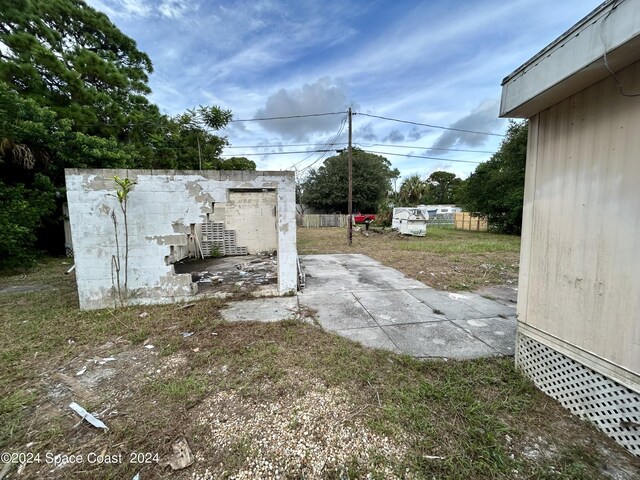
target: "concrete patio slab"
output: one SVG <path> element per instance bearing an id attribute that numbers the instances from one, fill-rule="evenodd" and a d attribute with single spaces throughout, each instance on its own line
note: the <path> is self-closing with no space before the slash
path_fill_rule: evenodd
<path id="1" fill-rule="evenodd" d="M 434 313 L 433 309 L 421 302 L 404 290 L 390 290 L 386 291 L 376 291 L 354 292 L 354 296 L 358 299 L 360 303 L 380 326 L 399 324 L 421 323 L 431 321 L 442 321 L 443 317 Z"/>
<path id="2" fill-rule="evenodd" d="M 457 300 L 481 312 L 486 316 L 514 316 L 516 312 L 515 306 L 507 306 L 490 299 L 485 298 L 475 293 L 449 293 L 450 298 Z"/>
<path id="3" fill-rule="evenodd" d="M 389 337 L 382 328 L 377 326 L 375 327 L 371 327 L 354 329 L 340 330 L 336 332 L 339 335 L 362 344 L 368 347 L 379 348 L 392 351 L 395 353 L 403 353 Z"/>
<path id="4" fill-rule="evenodd" d="M 299 309 L 296 297 L 274 297 L 270 298 L 263 298 L 252 300 L 232 302 L 228 308 L 222 310 L 221 314 L 223 318 L 228 321 L 247 321 L 274 322 L 284 320 L 288 320 L 297 318 Z"/>
<path id="5" fill-rule="evenodd" d="M 510 356 L 515 354 L 515 345 L 513 339 L 515 339 L 517 322 L 514 316 L 505 318 L 497 317 L 492 318 L 460 320 L 452 322 L 482 341 L 489 345 L 503 355 Z"/>
<path id="6" fill-rule="evenodd" d="M 352 293 L 321 293 L 317 294 L 305 295 L 303 305 L 308 307 L 316 311 L 316 319 L 324 329 L 333 331 L 357 328 L 372 327 L 377 327 L 379 326 L 373 318 L 354 296 Z"/>
<path id="7" fill-rule="evenodd" d="M 235 302 L 222 312 L 223 318 L 229 321 L 252 321 L 271 322 L 308 316 L 311 308 L 317 321 L 323 328 L 372 348 L 380 348 L 421 358 L 469 359 L 514 354 L 516 324 L 514 305 L 498 303 L 474 293 L 457 293 L 437 291 L 364 255 L 355 254 L 301 256 L 300 260 L 306 274 L 306 288 L 296 297 L 278 297 Z"/>
<path id="8" fill-rule="evenodd" d="M 401 351 L 415 357 L 424 358 L 430 357 L 460 359 L 469 359 L 481 357 L 496 356 L 498 352 L 483 342 L 449 321 L 445 321 L 417 324 L 386 326 L 382 328 Z"/>
<path id="9" fill-rule="evenodd" d="M 442 357 L 454 359 L 463 359 L 514 354 L 516 322 L 514 306 L 502 304 L 473 293 L 457 293 L 437 291 L 418 281 L 407 277 L 398 271 L 361 254 L 338 254 L 334 255 L 308 255 L 299 257 L 307 276 L 306 287 L 298 297 L 300 304 L 316 310 L 319 323 L 325 328 L 368 346 L 400 351 L 418 357 Z M 360 303 L 355 305 L 349 294 Z"/>
<path id="10" fill-rule="evenodd" d="M 417 299 L 430 307 L 435 311 L 441 312 L 449 320 L 461 320 L 471 318 L 485 318 L 487 315 L 462 302 L 457 299 L 450 296 L 449 292 L 444 292 L 431 289 L 413 289 L 408 292 Z"/>
<path id="11" fill-rule="evenodd" d="M 308 279 L 312 280 L 314 293 L 323 292 L 346 291 L 369 291 L 424 288 L 427 287 L 420 282 L 405 276 L 400 272 L 392 268 L 384 266 L 364 255 L 356 254 L 339 254 L 337 255 L 310 255 L 304 256 L 304 268 Z M 334 257 L 329 259 L 323 257 Z"/>

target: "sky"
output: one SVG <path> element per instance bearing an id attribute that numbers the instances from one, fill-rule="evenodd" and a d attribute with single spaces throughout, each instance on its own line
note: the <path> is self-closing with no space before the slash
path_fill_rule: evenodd
<path id="1" fill-rule="evenodd" d="M 151 58 L 155 71 L 150 75 L 151 99 L 165 112 L 172 115 L 200 105 L 217 105 L 233 112 L 233 121 L 219 134 L 227 136 L 230 146 L 224 150 L 224 156 L 245 156 L 255 161 L 259 170 L 297 170 L 299 179 L 347 144 L 346 110 L 352 107 L 353 146 L 384 155 L 404 177 L 415 173 L 425 178 L 434 171 L 445 170 L 464 178 L 499 148 L 509 121 L 498 118 L 501 80 L 598 6 L 601 0 L 431 0 L 427 1 L 381 0 L 356 1 L 338 0 L 252 0 L 248 1 L 190 0 L 87 0 L 90 5 L 103 12 Z M 240 121 L 285 116 L 304 116 L 292 119 Z M 433 127 L 446 127 L 492 134 L 469 133 Z M 405 123 L 378 118 L 402 119 Z M 318 113 L 338 114 L 307 117 Z"/>

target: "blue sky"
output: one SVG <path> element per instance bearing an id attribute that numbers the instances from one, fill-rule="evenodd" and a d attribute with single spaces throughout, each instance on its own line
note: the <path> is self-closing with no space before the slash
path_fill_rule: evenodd
<path id="1" fill-rule="evenodd" d="M 87 0 L 90 5 L 108 14 L 112 21 L 150 55 L 155 69 L 150 79 L 153 99 L 165 113 L 175 114 L 198 105 L 216 105 L 233 110 L 234 120 L 345 111 L 350 105 L 356 112 L 434 125 L 503 134 L 508 121 L 497 118 L 502 79 L 600 4 L 599 0 L 428 1 L 261 0 L 245 1 L 160 0 Z M 466 178 L 477 163 L 488 159 L 499 146 L 502 137 L 448 131 L 389 121 L 357 114 L 353 118 L 353 143 L 363 149 L 397 155 L 385 155 L 404 176 L 416 173 L 426 178 L 432 171 L 445 170 Z M 340 130 L 343 115 L 231 124 L 222 132 L 231 143 L 225 155 L 247 154 L 261 170 L 296 169 L 302 177 L 310 166 L 317 167 L 328 154 L 311 152 L 333 141 L 346 142 L 346 129 Z M 345 146 L 341 142 L 331 150 Z"/>

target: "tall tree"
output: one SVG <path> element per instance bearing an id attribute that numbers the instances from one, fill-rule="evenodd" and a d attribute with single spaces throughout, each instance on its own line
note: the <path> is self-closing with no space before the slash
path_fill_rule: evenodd
<path id="1" fill-rule="evenodd" d="M 317 169 L 312 169 L 302 184 L 302 200 L 304 204 L 323 212 L 347 212 L 348 202 L 348 153 L 344 151 L 337 155 L 329 158 Z M 386 197 L 391 188 L 391 180 L 399 175 L 397 169 L 391 169 L 391 164 L 386 158 L 354 148 L 353 153 L 353 209 L 369 212 L 376 211 L 379 202 Z"/>
<path id="2" fill-rule="evenodd" d="M 453 204 L 455 201 L 458 189 L 462 183 L 462 179 L 458 178 L 455 174 L 444 171 L 436 171 L 429 176 L 426 181 L 428 188 L 424 202 L 430 204 Z"/>
<path id="3" fill-rule="evenodd" d="M 522 221 L 528 126 L 526 121 L 518 123 L 512 121 L 509 126 L 506 135 L 499 150 L 487 162 L 481 163 L 464 183 L 460 191 L 458 203 L 468 211 L 475 212 L 487 218 L 492 228 L 504 233 L 520 234 Z"/>
<path id="4" fill-rule="evenodd" d="M 231 119 L 231 112 L 217 107 L 201 107 L 173 117 L 161 114 L 157 106 L 149 102 L 146 96 L 150 91 L 147 83 L 152 67 L 149 57 L 137 48 L 135 41 L 123 34 L 107 17 L 80 0 L 0 0 L 0 193 L 4 203 L 12 201 L 11 214 L 0 217 L 0 227 L 11 233 L 13 244 L 0 245 L 0 255 L 23 249 L 21 256 L 26 258 L 39 228 L 43 234 L 38 237 L 47 248 L 52 244 L 62 246 L 61 219 L 65 167 L 94 168 L 120 167 L 133 168 L 184 168 L 224 168 L 220 156 L 228 141 L 215 133 Z M 21 224 L 13 213 L 20 211 L 21 205 L 31 206 Z M 251 161 L 231 163 L 234 168 L 255 168 Z M 0 242 L 8 241 L 5 234 Z"/>
<path id="5" fill-rule="evenodd" d="M 416 206 L 420 204 L 428 189 L 426 182 L 416 173 L 405 178 L 402 182 L 399 193 L 399 201 L 402 206 Z"/>
<path id="6" fill-rule="evenodd" d="M 156 107 L 150 104 L 145 96 L 150 92 L 147 82 L 153 67 L 148 56 L 137 49 L 136 42 L 123 34 L 105 15 L 90 7 L 83 0 L 5 0 L 0 11 L 0 41 L 5 47 L 0 50 L 0 79 L 24 96 L 36 99 L 43 106 L 51 107 L 60 117 L 73 120 L 75 129 L 84 133 L 125 138 L 130 132 L 130 117 L 135 114 L 144 115 L 147 110 L 157 111 Z"/>

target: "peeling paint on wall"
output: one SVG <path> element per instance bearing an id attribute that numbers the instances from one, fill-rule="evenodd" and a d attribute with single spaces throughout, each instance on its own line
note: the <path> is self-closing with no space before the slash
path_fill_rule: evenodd
<path id="1" fill-rule="evenodd" d="M 198 289 L 189 275 L 175 274 L 171 262 L 188 251 L 189 237 L 192 233 L 191 226 L 208 221 L 215 202 L 216 215 L 235 211 L 234 221 L 240 225 L 253 214 L 257 239 L 268 238 L 261 229 L 268 227 L 275 239 L 278 251 L 278 287 L 281 294 L 295 290 L 297 282 L 295 220 L 295 178 L 293 172 L 246 172 L 139 170 L 98 170 L 66 169 L 68 205 L 81 309 L 103 308 L 112 306 L 111 257 L 115 247 L 112 222 L 108 213 L 118 208 L 113 177 L 128 178 L 137 182 L 128 203 L 129 235 L 129 288 L 133 293 L 130 304 L 167 303 L 194 296 Z M 275 207 L 267 212 L 247 214 L 235 207 L 227 209 L 230 189 L 248 189 L 256 192 L 271 191 Z"/>

